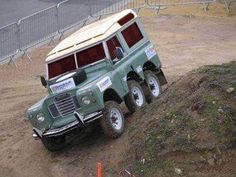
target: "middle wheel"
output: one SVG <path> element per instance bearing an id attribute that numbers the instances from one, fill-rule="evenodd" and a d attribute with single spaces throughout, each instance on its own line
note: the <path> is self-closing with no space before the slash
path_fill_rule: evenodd
<path id="1" fill-rule="evenodd" d="M 127 96 L 125 98 L 125 103 L 127 107 L 130 112 L 131 113 L 133 113 L 137 110 L 144 106 L 145 102 L 146 102 L 145 100 L 145 96 L 143 92 L 142 88 L 138 82 L 134 80 L 129 80 L 128 82 L 129 92 Z"/>

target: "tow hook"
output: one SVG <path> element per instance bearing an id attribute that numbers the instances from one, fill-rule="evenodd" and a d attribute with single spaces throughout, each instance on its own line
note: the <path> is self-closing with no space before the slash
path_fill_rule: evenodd
<path id="1" fill-rule="evenodd" d="M 84 125 L 84 117 L 82 115 L 75 111 L 74 114 L 78 121 L 83 125 Z"/>
<path id="2" fill-rule="evenodd" d="M 32 133 L 34 134 L 32 135 L 35 140 L 39 140 L 40 139 L 36 133 Z"/>

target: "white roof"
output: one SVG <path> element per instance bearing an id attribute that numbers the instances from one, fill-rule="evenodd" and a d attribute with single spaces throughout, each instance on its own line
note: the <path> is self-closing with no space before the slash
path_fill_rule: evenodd
<path id="1" fill-rule="evenodd" d="M 48 55 L 46 62 L 49 62 L 68 53 L 73 52 L 97 42 L 101 41 L 105 39 L 114 33 L 122 27 L 117 22 L 124 17 L 130 13 L 134 14 L 134 19 L 135 17 L 136 19 L 137 15 L 132 9 L 128 9 L 116 14 L 98 21 L 90 24 L 80 29 L 65 39 L 56 46 Z"/>

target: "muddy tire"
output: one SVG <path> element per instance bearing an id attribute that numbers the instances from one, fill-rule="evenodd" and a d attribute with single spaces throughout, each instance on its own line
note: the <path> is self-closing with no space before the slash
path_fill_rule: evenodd
<path id="1" fill-rule="evenodd" d="M 144 72 L 145 79 L 145 83 L 146 81 L 144 88 L 145 86 L 144 92 L 147 103 L 152 103 L 155 99 L 159 97 L 162 91 L 159 79 L 158 78 L 152 71 L 147 70 L 147 71 Z"/>
<path id="2" fill-rule="evenodd" d="M 47 150 L 48 149 L 50 151 L 58 151 L 63 149 L 64 147 L 65 149 L 66 144 L 66 140 L 65 136 L 62 136 L 58 137 L 42 137 L 42 139 L 41 140 Z"/>
<path id="3" fill-rule="evenodd" d="M 146 101 L 145 98 L 145 96 L 142 88 L 139 83 L 133 80 L 129 80 L 131 81 L 128 81 L 129 92 L 127 96 L 125 98 L 125 103 L 128 109 L 131 114 L 133 113 L 144 106 Z"/>
<path id="4" fill-rule="evenodd" d="M 109 137 L 114 139 L 117 138 L 123 134 L 124 130 L 124 116 L 119 104 L 114 101 L 109 101 L 105 103 L 105 109 L 104 107 L 103 117 L 101 120 L 101 125 L 103 129 L 105 135 L 106 135 Z"/>

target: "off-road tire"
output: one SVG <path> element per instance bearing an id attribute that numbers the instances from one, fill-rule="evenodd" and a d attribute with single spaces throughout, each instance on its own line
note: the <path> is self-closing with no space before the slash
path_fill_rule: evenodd
<path id="1" fill-rule="evenodd" d="M 58 137 L 42 137 L 41 140 L 47 150 L 48 149 L 50 151 L 58 151 L 63 149 L 64 147 L 65 149 L 66 144 L 66 140 L 65 136 L 60 136 Z"/>
<path id="2" fill-rule="evenodd" d="M 105 107 L 103 113 L 103 117 L 101 119 L 101 125 L 105 135 L 113 139 L 115 139 L 122 135 L 124 131 L 124 116 L 122 111 L 118 103 L 114 101 L 108 101 L 105 103 Z M 119 112 L 120 114 L 120 119 L 121 123 L 120 126 L 122 126 L 118 129 L 114 128 L 111 115 L 113 110 L 115 110 Z"/>
<path id="3" fill-rule="evenodd" d="M 145 95 L 146 100 L 148 104 L 152 103 L 155 99 L 159 97 L 162 91 L 159 79 L 158 78 L 152 71 L 148 70 L 146 71 L 144 71 L 145 83 L 143 86 L 143 90 Z M 152 86 L 150 85 L 149 80 L 150 78 L 154 79 L 157 82 Z M 158 90 L 156 90 L 156 96 L 153 92 L 153 89 L 154 89 L 156 88 L 152 88 L 150 87 L 159 87 L 157 88 L 156 89 L 160 89 Z"/>
<path id="4" fill-rule="evenodd" d="M 139 109 L 143 107 L 145 105 L 146 99 L 145 101 L 145 96 L 142 88 L 138 82 L 134 80 L 129 80 L 128 83 L 129 92 L 128 95 L 125 96 L 124 100 L 126 105 L 128 109 L 131 114 L 135 112 Z M 139 89 L 141 94 L 143 98 L 143 104 L 141 106 L 137 105 L 133 94 L 132 91 L 132 89 L 135 87 Z"/>

